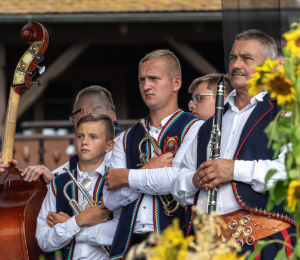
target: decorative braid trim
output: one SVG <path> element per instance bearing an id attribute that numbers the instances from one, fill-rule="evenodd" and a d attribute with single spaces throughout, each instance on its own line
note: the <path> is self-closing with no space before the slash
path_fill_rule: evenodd
<path id="1" fill-rule="evenodd" d="M 156 245 L 159 245 L 158 238 L 161 232 L 160 228 L 159 211 L 159 198 L 156 194 L 154 197 L 153 195 L 153 215 L 154 227 L 154 231 L 157 236 L 156 237 Z"/>
<path id="2" fill-rule="evenodd" d="M 57 188 L 56 181 L 56 177 L 52 179 L 54 180 L 51 181 L 51 188 L 53 193 L 56 198 L 57 194 Z"/>
<path id="3" fill-rule="evenodd" d="M 157 141 L 158 141 L 159 145 L 161 145 L 161 140 L 162 140 L 164 135 L 167 131 L 181 115 L 184 113 L 181 109 L 177 111 L 168 121 L 164 126 L 160 133 L 160 134 Z"/>
<path id="4" fill-rule="evenodd" d="M 232 181 L 232 185 L 235 197 L 240 206 L 244 208 L 246 210 L 256 214 L 262 215 L 269 216 L 273 218 L 282 220 L 287 222 L 295 226 L 296 225 L 296 221 L 289 216 L 277 213 L 268 211 L 265 209 L 252 208 L 244 202 L 243 201 L 241 197 L 242 196 L 239 196 L 237 187 L 237 183 L 236 183 Z"/>
<path id="5" fill-rule="evenodd" d="M 125 247 L 125 248 L 122 254 L 114 256 L 112 256 L 109 258 L 115 260 L 119 259 L 123 259 L 124 254 L 125 254 L 128 249 L 130 240 L 132 236 L 133 230 L 133 225 L 137 215 L 140 204 L 144 195 L 143 193 L 142 195 L 140 195 L 136 202 L 131 219 L 130 229 L 129 233 Z"/>
<path id="6" fill-rule="evenodd" d="M 123 147 L 125 154 L 126 152 L 126 150 L 127 146 L 126 148 L 127 140 L 127 136 L 129 132 L 131 129 L 132 128 L 130 128 L 126 130 L 123 138 Z"/>
<path id="7" fill-rule="evenodd" d="M 181 143 L 182 143 L 187 133 L 191 127 L 195 122 L 199 121 L 200 120 L 196 118 L 194 119 L 193 119 L 187 124 L 183 130 L 182 134 L 181 135 Z"/>

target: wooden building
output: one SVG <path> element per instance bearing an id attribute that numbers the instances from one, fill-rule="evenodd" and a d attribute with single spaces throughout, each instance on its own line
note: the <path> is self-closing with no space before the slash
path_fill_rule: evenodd
<path id="1" fill-rule="evenodd" d="M 46 72 L 38 77 L 42 82 L 42 87 L 33 84 L 31 90 L 22 94 L 18 113 L 17 138 L 15 157 L 20 161 L 19 167 L 44 163 L 52 169 L 69 159 L 65 152 L 73 135 L 67 135 L 63 144 L 57 143 L 58 137 L 52 136 L 47 138 L 39 133 L 24 137 L 22 131 L 35 123 L 39 126 L 47 127 L 56 121 L 56 130 L 62 126 L 73 132 L 72 127 L 67 122 L 76 94 L 82 89 L 91 85 L 100 85 L 111 91 L 115 103 L 118 120 L 136 119 L 147 115 L 148 111 L 141 98 L 138 87 L 138 62 L 148 53 L 157 49 L 169 49 L 176 54 L 182 64 L 183 82 L 179 97 L 179 107 L 187 111 L 187 104 L 190 99 L 187 89 L 193 79 L 214 71 L 225 72 L 223 44 L 222 17 L 222 4 L 220 0 L 60 0 L 13 0 L 11 1 L 0 1 L 0 126 L 3 127 L 10 84 L 15 67 L 28 46 L 21 41 L 20 34 L 22 27 L 29 21 L 41 22 L 49 32 L 49 46 L 42 64 L 46 66 Z M 298 0 L 283 0 L 292 3 L 292 7 L 300 7 Z M 126 127 L 135 121 L 122 121 Z M 36 127 L 37 132 L 41 132 L 41 127 Z M 45 146 L 50 137 L 51 142 Z"/>

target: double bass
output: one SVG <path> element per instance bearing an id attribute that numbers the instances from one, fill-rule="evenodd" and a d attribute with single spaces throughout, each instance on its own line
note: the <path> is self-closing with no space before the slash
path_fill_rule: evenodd
<path id="1" fill-rule="evenodd" d="M 39 259 L 39 255 L 43 254 L 36 241 L 35 236 L 37 217 L 47 190 L 45 183 L 41 178 L 34 182 L 29 183 L 24 181 L 18 169 L 12 167 L 13 154 L 17 114 L 20 95 L 23 91 L 29 90 L 32 83 L 32 77 L 34 76 L 36 68 L 39 68 L 38 63 L 43 60 L 43 56 L 48 46 L 49 38 L 48 33 L 44 26 L 36 22 L 30 22 L 24 26 L 21 32 L 21 37 L 23 41 L 31 44 L 19 61 L 14 74 L 13 81 L 11 86 L 5 124 L 5 130 L 2 143 L 2 159 L 4 165 L 10 164 L 0 176 L 0 183 L 2 190 L 0 197 L 0 258 L 9 260 L 14 259 L 23 260 L 28 260 Z M 34 82 L 39 85 L 41 82 Z"/>

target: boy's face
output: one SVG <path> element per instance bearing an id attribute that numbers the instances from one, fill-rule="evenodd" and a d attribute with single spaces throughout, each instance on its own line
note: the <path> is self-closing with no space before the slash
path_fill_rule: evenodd
<path id="1" fill-rule="evenodd" d="M 104 124 L 100 122 L 88 122 L 80 125 L 76 130 L 75 145 L 76 151 L 79 157 L 81 162 L 87 162 L 96 163 L 104 158 L 105 154 L 106 153 L 112 150 L 114 144 L 113 140 L 106 142 L 106 136 L 104 132 Z"/>

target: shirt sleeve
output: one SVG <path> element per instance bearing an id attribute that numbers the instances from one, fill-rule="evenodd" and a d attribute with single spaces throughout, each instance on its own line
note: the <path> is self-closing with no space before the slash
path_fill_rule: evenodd
<path id="1" fill-rule="evenodd" d="M 119 189 L 108 191 L 106 190 L 106 186 L 104 186 L 103 193 L 103 200 L 105 205 L 109 210 L 114 211 L 115 211 L 130 203 L 138 198 L 141 194 L 141 193 L 135 191 L 128 187 L 123 187 Z M 120 134 L 120 135 L 115 141 L 115 145 L 112 152 L 110 164 L 111 168 L 121 168 L 125 169 L 127 168 L 126 157 L 123 146 L 123 139 L 125 132 L 124 132 Z"/>
<path id="2" fill-rule="evenodd" d="M 64 173 L 66 171 L 62 169 L 67 166 L 69 167 L 69 161 L 59 167 L 53 171 L 52 172 L 53 174 L 57 173 L 58 174 Z"/>
<path id="3" fill-rule="evenodd" d="M 277 159 L 273 160 L 256 160 L 252 161 L 236 160 L 234 165 L 234 169 L 233 180 L 243 182 L 251 185 L 253 190 L 260 193 L 264 192 L 264 188 L 265 178 L 269 170 L 274 169 L 278 171 L 270 178 L 265 189 L 269 190 L 273 186 L 275 182 L 281 179 L 286 179 L 287 175 L 285 171 L 285 155 L 287 151 L 287 147 L 285 146 L 281 148 L 281 149 Z"/>
<path id="4" fill-rule="evenodd" d="M 189 146 L 194 139 L 197 134 L 200 126 L 205 122 L 201 120 L 194 123 L 189 130 L 184 139 L 174 158 L 173 162 L 172 167 L 168 167 L 155 169 L 148 169 L 130 170 L 129 175 L 129 186 L 135 191 L 151 195 L 162 195 L 171 193 L 171 184 L 173 180 L 177 175 L 177 173 L 180 168 L 181 162 Z"/>
<path id="5" fill-rule="evenodd" d="M 77 224 L 75 220 L 75 216 L 70 218 L 64 223 L 56 224 L 52 229 L 48 224 L 46 220 L 48 215 L 49 211 L 56 212 L 56 199 L 52 191 L 50 186 L 48 186 L 48 192 L 44 200 L 40 211 L 38 217 L 37 221 L 36 236 L 38 243 L 42 250 L 46 252 L 52 252 L 56 250 L 60 249 L 68 245 L 76 234 L 80 231 L 80 227 Z"/>
<path id="6" fill-rule="evenodd" d="M 117 227 L 121 212 L 122 208 L 113 212 L 113 219 L 107 222 L 103 223 L 93 226 L 88 226 L 81 228 L 81 230 L 76 236 L 76 242 L 86 243 L 92 246 L 106 245 L 109 246 L 111 245 L 114 237 L 115 232 Z"/>
<path id="7" fill-rule="evenodd" d="M 174 178 L 172 182 L 171 188 L 171 192 L 175 200 L 183 206 L 191 205 L 193 204 L 194 196 L 198 190 L 198 189 L 193 186 L 192 180 L 194 175 L 197 170 L 197 135 L 196 135 L 186 151 L 185 155 L 184 155 L 181 163 L 180 168 L 177 174 Z"/>

